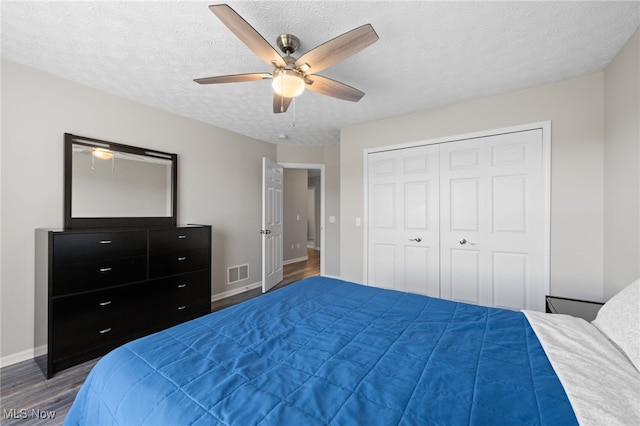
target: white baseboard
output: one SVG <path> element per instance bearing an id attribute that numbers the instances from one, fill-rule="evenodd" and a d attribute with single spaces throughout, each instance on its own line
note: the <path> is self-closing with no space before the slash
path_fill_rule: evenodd
<path id="1" fill-rule="evenodd" d="M 344 280 L 343 278 L 339 276 L 327 275 L 322 275 L 322 277 L 333 278 L 333 279 Z"/>
<path id="2" fill-rule="evenodd" d="M 250 284 L 223 292 L 212 295 L 211 302 L 213 302 L 229 297 L 249 291 L 262 286 L 262 281 Z"/>
<path id="3" fill-rule="evenodd" d="M 39 356 L 47 353 L 47 345 L 43 345 L 34 349 L 30 349 L 13 354 L 8 355 L 0 358 L 0 368 L 15 364 L 35 358 Z"/>
<path id="4" fill-rule="evenodd" d="M 302 257 L 283 261 L 283 265 L 286 265 L 303 261 L 307 261 L 308 260 L 308 256 L 304 256 Z"/>

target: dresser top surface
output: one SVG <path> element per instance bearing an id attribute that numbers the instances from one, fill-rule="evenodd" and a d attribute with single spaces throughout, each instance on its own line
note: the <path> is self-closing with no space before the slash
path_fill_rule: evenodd
<path id="1" fill-rule="evenodd" d="M 211 228 L 211 225 L 197 224 L 178 224 L 180 225 L 167 227 L 130 227 L 108 228 L 85 228 L 75 229 L 53 228 L 37 228 L 36 231 L 41 232 L 64 233 L 90 233 L 113 232 L 123 232 L 165 230 L 171 230 L 183 228 Z"/>

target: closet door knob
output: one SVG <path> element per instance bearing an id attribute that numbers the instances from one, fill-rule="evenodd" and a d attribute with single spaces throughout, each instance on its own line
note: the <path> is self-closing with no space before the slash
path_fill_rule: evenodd
<path id="1" fill-rule="evenodd" d="M 409 239 L 409 241 L 421 242 L 422 240 L 422 238 L 420 237 L 415 237 L 417 238 Z"/>
<path id="2" fill-rule="evenodd" d="M 475 243 L 469 241 L 464 238 L 463 238 L 459 240 L 459 244 L 462 245 L 468 244 L 470 245 L 474 245 Z"/>

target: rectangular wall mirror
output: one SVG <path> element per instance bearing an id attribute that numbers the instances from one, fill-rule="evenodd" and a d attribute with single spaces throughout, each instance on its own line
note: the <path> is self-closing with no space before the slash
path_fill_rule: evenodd
<path id="1" fill-rule="evenodd" d="M 177 155 L 65 133 L 65 228 L 87 228 L 149 226 L 176 226 L 177 206 Z"/>

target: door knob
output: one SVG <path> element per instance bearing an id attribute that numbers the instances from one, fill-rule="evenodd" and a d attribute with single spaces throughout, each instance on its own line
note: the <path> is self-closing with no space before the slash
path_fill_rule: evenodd
<path id="1" fill-rule="evenodd" d="M 417 238 L 409 239 L 409 241 L 421 242 L 422 240 L 422 238 L 420 237 L 415 237 Z"/>
<path id="2" fill-rule="evenodd" d="M 459 244 L 462 245 L 468 244 L 470 245 L 474 245 L 475 243 L 469 241 L 464 238 L 463 238 L 459 240 Z"/>

